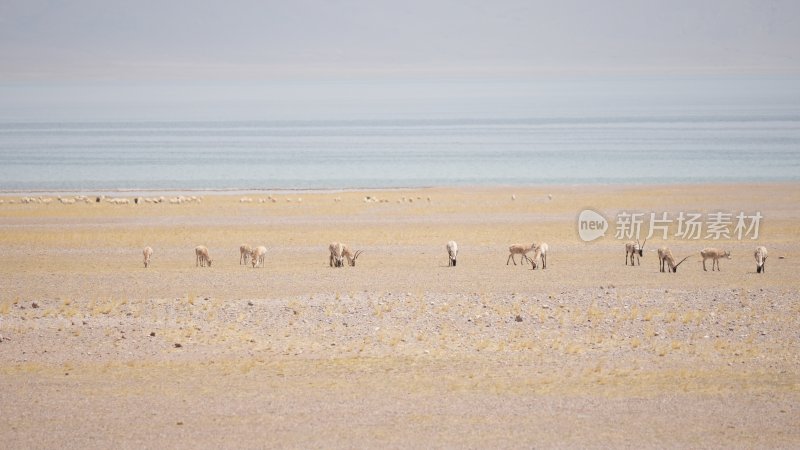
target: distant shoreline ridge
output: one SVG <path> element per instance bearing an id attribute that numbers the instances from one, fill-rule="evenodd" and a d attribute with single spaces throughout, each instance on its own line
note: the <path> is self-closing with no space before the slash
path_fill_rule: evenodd
<path id="1" fill-rule="evenodd" d="M 800 184 L 800 180 L 777 180 L 775 181 L 744 181 L 740 182 L 730 181 L 661 183 L 560 183 L 520 185 L 441 185 L 419 186 L 389 187 L 354 187 L 332 188 L 217 188 L 153 189 L 125 188 L 103 189 L 69 189 L 55 190 L 51 189 L 27 190 L 0 190 L 0 196 L 85 195 L 94 195 L 143 194 L 140 196 L 193 194 L 222 195 L 245 195 L 277 193 L 282 194 L 323 194 L 363 192 L 387 192 L 410 191 L 442 189 L 453 190 L 493 190 L 514 189 L 577 188 L 649 188 L 657 189 L 666 186 L 734 186 L 795 185 Z"/>

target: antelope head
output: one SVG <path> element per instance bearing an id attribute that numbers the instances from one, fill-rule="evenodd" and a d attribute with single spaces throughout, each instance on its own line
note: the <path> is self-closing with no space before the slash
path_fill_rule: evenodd
<path id="1" fill-rule="evenodd" d="M 724 250 L 722 257 L 724 257 L 728 259 L 731 259 L 731 252 L 727 250 L 725 252 Z"/>
<path id="2" fill-rule="evenodd" d="M 646 245 L 646 239 L 647 239 L 646 237 L 644 243 L 641 243 L 640 245 L 638 238 L 637 241 L 637 250 L 640 257 L 644 256 L 643 255 L 643 250 L 645 243 Z"/>
<path id="3" fill-rule="evenodd" d="M 671 267 L 672 272 L 674 273 L 678 272 L 677 271 L 678 266 L 688 259 L 691 255 L 690 255 L 686 257 L 677 264 Z"/>
<path id="4" fill-rule="evenodd" d="M 357 250 L 352 257 L 353 258 L 348 258 L 349 265 L 351 266 L 355 266 L 356 264 L 356 260 L 361 253 L 363 253 L 363 251 L 361 250 Z"/>

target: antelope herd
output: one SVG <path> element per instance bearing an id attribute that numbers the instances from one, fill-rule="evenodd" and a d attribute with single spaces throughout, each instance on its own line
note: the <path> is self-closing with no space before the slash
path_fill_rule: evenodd
<path id="1" fill-rule="evenodd" d="M 511 260 L 517 266 L 514 256 L 520 254 L 520 265 L 524 261 L 528 262 L 534 271 L 541 265 L 542 270 L 547 269 L 547 257 L 550 245 L 543 242 L 528 245 L 516 244 L 509 246 L 509 254 L 506 264 Z M 360 250 L 352 251 L 345 243 L 333 242 L 329 244 L 329 267 L 344 267 L 345 259 L 350 267 L 354 267 L 358 257 L 364 252 Z M 258 246 L 253 248 L 243 243 L 240 247 L 240 265 L 251 264 L 253 268 L 264 267 L 267 251 L 266 246 Z M 686 256 L 678 262 L 668 247 L 662 245 L 657 251 L 660 272 L 667 272 L 676 273 L 679 266 L 692 256 Z M 706 259 L 712 259 L 712 270 L 720 271 L 718 260 L 724 258 L 731 259 L 731 251 L 712 248 L 706 248 L 699 252 L 703 260 L 703 269 L 707 272 Z M 644 244 L 638 241 L 625 243 L 626 261 L 626 267 L 629 260 L 633 266 L 633 257 L 635 254 L 638 265 L 640 265 L 640 258 L 644 256 L 643 251 Z M 195 248 L 196 267 L 211 267 L 212 261 L 207 247 L 200 245 Z M 765 265 L 768 254 L 766 247 L 758 246 L 753 254 L 756 261 L 756 273 L 765 273 Z M 456 267 L 459 248 L 455 241 L 449 241 L 446 245 L 449 267 Z M 149 267 L 153 249 L 148 246 L 143 249 L 143 259 L 145 269 Z M 527 256 L 531 251 L 535 252 L 532 258 Z"/>
<path id="2" fill-rule="evenodd" d="M 161 197 L 134 197 L 133 199 L 108 197 L 104 195 L 93 197 L 81 195 L 70 197 L 58 197 L 54 199 L 63 204 L 86 203 L 136 204 L 151 203 L 164 203 L 177 204 L 197 202 L 203 202 L 203 197 L 193 196 L 186 197 L 180 196 L 169 198 Z M 516 255 L 520 255 L 520 266 L 524 262 L 529 263 L 534 271 L 540 264 L 542 269 L 546 269 L 547 265 L 548 243 L 534 243 L 528 244 L 514 244 L 508 247 L 507 266 L 511 261 L 516 266 Z M 344 267 L 346 261 L 349 266 L 354 267 L 363 250 L 350 250 L 347 245 L 333 241 L 329 246 L 329 267 Z M 254 268 L 264 266 L 266 260 L 267 248 L 263 246 L 252 247 L 243 243 L 240 247 L 239 265 L 250 265 Z M 706 261 L 711 258 L 711 271 L 721 271 L 719 259 L 731 259 L 731 251 L 708 247 L 700 251 L 704 271 L 708 271 Z M 687 256 L 677 262 L 670 249 L 665 246 L 657 249 L 660 272 L 669 272 L 676 273 L 679 266 L 692 255 Z M 625 242 L 625 266 L 640 266 L 647 238 L 643 243 L 638 240 Z M 200 245 L 195 248 L 196 267 L 211 267 L 212 260 L 207 247 Z M 766 247 L 758 246 L 753 254 L 756 261 L 756 273 L 766 273 L 765 266 L 768 254 Z M 459 248 L 455 241 L 449 241 L 446 245 L 449 266 L 456 267 Z M 23 204 L 34 203 L 49 204 L 53 202 L 53 198 L 39 196 L 37 197 L 22 197 L 18 202 Z M 150 267 L 153 249 L 148 246 L 142 250 L 144 268 Z M 364 202 L 384 203 L 389 201 L 366 195 Z M 278 202 L 271 194 L 265 199 L 258 199 L 259 203 Z M 242 197 L 239 203 L 254 203 L 253 198 Z M 398 202 L 414 202 L 413 198 L 402 197 Z M 341 202 L 341 197 L 336 197 L 333 202 Z M 302 203 L 303 198 L 296 198 L 297 203 Z M 14 204 L 17 200 L 10 200 L 8 204 Z M 511 201 L 516 200 L 516 196 L 512 194 Z M 535 253 L 532 258 L 528 256 L 531 252 Z M 552 200 L 552 195 L 548 195 L 548 199 Z M 0 204 L 6 202 L 0 198 Z M 293 202 L 288 197 L 286 202 Z M 426 201 L 432 202 L 429 196 Z"/>

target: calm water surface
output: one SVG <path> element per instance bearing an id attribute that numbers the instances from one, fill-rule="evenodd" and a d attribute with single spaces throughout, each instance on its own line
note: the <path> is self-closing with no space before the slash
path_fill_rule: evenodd
<path id="1" fill-rule="evenodd" d="M 165 106 L 156 99 L 134 103 L 130 98 L 77 102 L 76 97 L 104 98 L 102 89 L 88 88 L 51 100 L 26 101 L 25 92 L 36 98 L 37 86 L 1 86 L 0 97 L 11 101 L 0 109 L 0 190 L 199 189 L 292 189 L 496 185 L 796 181 L 800 179 L 800 85 L 792 79 L 777 87 L 748 79 L 750 92 L 708 84 L 668 85 L 674 95 L 637 83 L 602 85 L 602 92 L 561 84 L 526 90 L 526 84 L 476 93 L 463 87 L 435 96 L 435 86 L 410 89 L 411 95 L 379 96 L 380 89 L 350 92 L 318 104 L 314 99 L 324 91 L 304 90 L 302 98 L 268 89 L 259 91 L 250 103 L 225 104 L 224 90 L 193 109 L 186 97 L 173 98 Z M 71 101 L 81 114 L 65 114 Z M 366 93 L 370 95 L 358 103 L 351 100 Z M 283 101 L 272 106 L 270 94 Z"/>

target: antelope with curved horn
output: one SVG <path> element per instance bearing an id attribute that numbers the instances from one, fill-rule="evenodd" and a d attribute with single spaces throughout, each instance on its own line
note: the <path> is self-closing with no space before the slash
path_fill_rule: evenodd
<path id="1" fill-rule="evenodd" d="M 507 266 L 510 259 L 517 266 L 516 262 L 514 259 L 514 255 L 521 254 L 521 262 L 526 261 L 530 262 L 530 258 L 526 255 L 535 248 L 535 244 L 526 245 L 520 244 L 514 244 L 509 247 L 509 256 L 507 259 Z"/>
<path id="2" fill-rule="evenodd" d="M 643 257 L 643 249 L 647 239 L 645 239 L 644 243 L 640 244 L 638 238 L 635 243 L 631 241 L 625 244 L 626 256 L 626 265 L 628 265 L 628 260 L 630 257 L 631 266 L 635 265 L 634 264 L 634 257 L 635 255 L 639 266 L 640 264 L 640 257 Z"/>
<path id="3" fill-rule="evenodd" d="M 356 264 L 356 260 L 360 254 L 364 253 L 362 250 L 358 250 L 353 253 L 347 246 L 343 244 L 342 247 L 342 256 L 346 258 L 350 266 L 354 267 Z"/>
<path id="4" fill-rule="evenodd" d="M 547 243 L 542 242 L 538 244 L 534 244 L 534 256 L 530 261 L 532 265 L 532 270 L 536 270 L 537 266 L 536 260 L 539 259 L 541 260 L 542 270 L 546 269 L 547 258 L 547 254 L 549 250 L 549 247 Z"/>
<path id="5" fill-rule="evenodd" d="M 688 256 L 676 264 L 675 259 L 670 249 L 666 247 L 662 247 L 658 249 L 658 255 L 660 263 L 660 272 L 670 272 L 676 273 L 678 266 L 688 259 L 691 255 Z"/>

